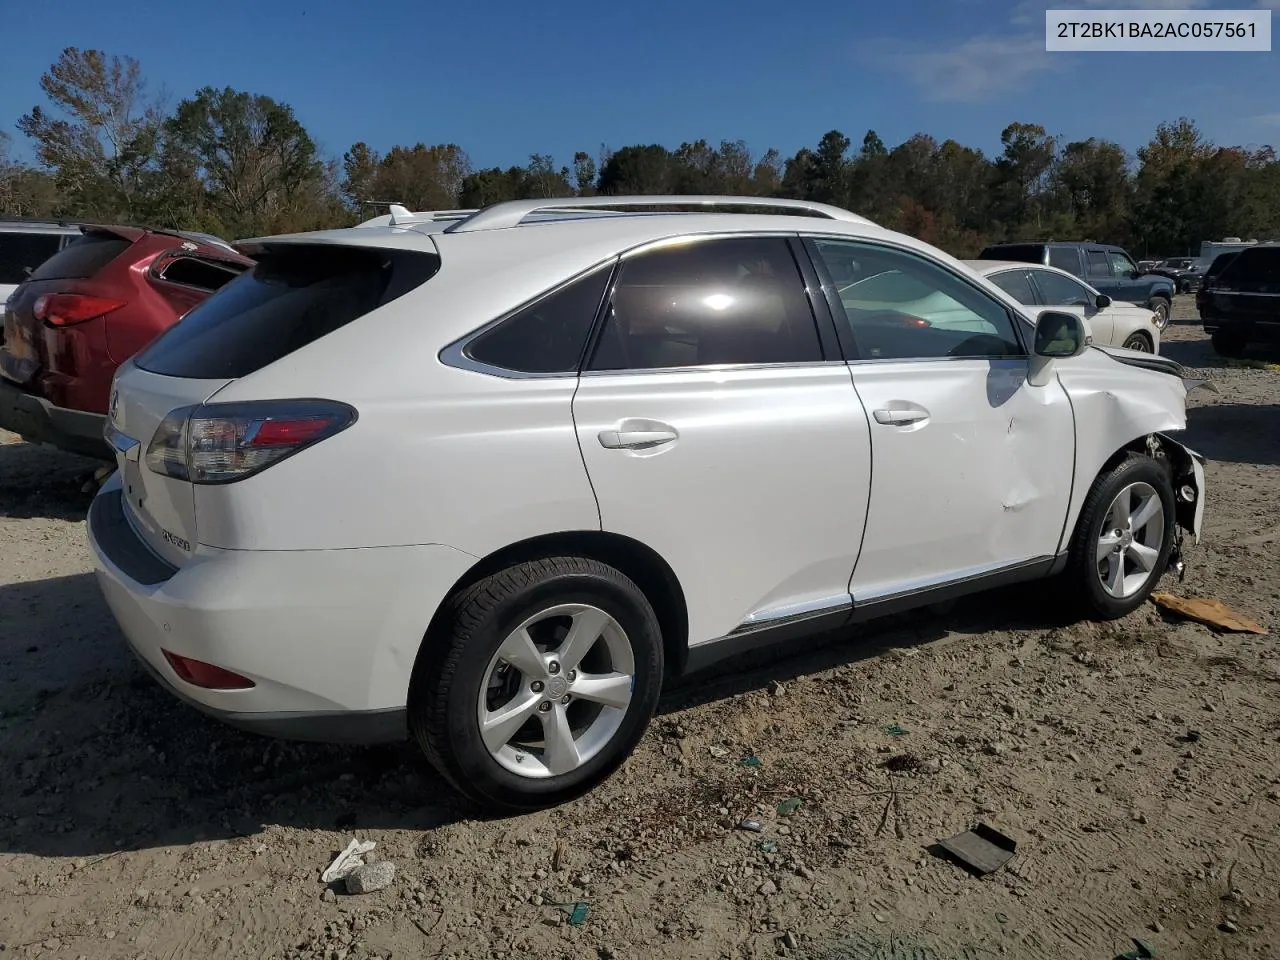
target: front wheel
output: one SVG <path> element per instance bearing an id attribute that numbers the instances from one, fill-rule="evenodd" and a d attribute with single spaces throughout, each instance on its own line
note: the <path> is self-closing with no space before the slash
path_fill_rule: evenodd
<path id="1" fill-rule="evenodd" d="M 1171 306 L 1170 301 L 1162 298 L 1155 298 L 1151 303 L 1151 308 L 1156 315 L 1156 325 L 1157 329 L 1163 332 L 1170 322 L 1171 310 Z"/>
<path id="2" fill-rule="evenodd" d="M 1124 348 L 1137 351 L 1149 353 L 1153 352 L 1153 344 L 1150 338 L 1142 333 L 1133 333 L 1123 343 Z"/>
<path id="3" fill-rule="evenodd" d="M 419 655 L 410 689 L 409 722 L 413 736 L 437 770 L 470 800 L 498 812 L 519 812 L 555 806 L 587 792 L 610 776 L 628 757 L 644 733 L 656 707 L 663 671 L 661 628 L 648 601 L 636 585 L 616 569 L 586 558 L 562 557 L 523 563 L 507 568 L 457 593 L 442 612 L 444 622 Z"/>
<path id="4" fill-rule="evenodd" d="M 1175 529 L 1175 498 L 1170 474 L 1166 467 L 1150 457 L 1131 453 L 1114 468 L 1098 477 L 1084 503 L 1071 546 L 1067 576 L 1087 614 L 1101 619 L 1117 619 L 1133 611 L 1145 601 L 1165 571 L 1173 544 Z"/>

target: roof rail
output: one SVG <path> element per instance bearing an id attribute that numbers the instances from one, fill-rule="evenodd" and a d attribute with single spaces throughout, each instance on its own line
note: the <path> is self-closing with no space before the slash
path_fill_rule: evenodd
<path id="1" fill-rule="evenodd" d="M 456 220 L 463 220 L 477 213 L 479 209 L 438 210 L 430 211 L 410 211 L 400 204 L 390 204 L 390 213 L 373 218 L 356 225 L 360 227 L 389 226 L 403 226 L 426 222 Z"/>
<path id="2" fill-rule="evenodd" d="M 803 213 L 841 221 L 871 224 L 869 220 L 842 208 L 815 202 L 767 197 L 688 195 L 636 196 L 606 196 L 516 200 L 497 203 L 484 208 L 466 219 L 447 228 L 448 233 L 498 229 L 517 226 L 529 215 L 537 213 L 556 214 L 579 210 L 639 207 L 742 207 L 765 208 Z"/>

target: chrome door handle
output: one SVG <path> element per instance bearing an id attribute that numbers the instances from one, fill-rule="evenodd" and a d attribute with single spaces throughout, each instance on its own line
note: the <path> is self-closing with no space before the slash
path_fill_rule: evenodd
<path id="1" fill-rule="evenodd" d="M 874 418 L 878 423 L 888 425 L 908 425 L 928 418 L 929 413 L 923 409 L 901 408 L 882 408 L 874 411 Z"/>
<path id="2" fill-rule="evenodd" d="M 675 430 L 636 430 L 634 431 L 603 431 L 599 433 L 598 438 L 601 445 L 608 449 L 631 449 L 654 446 L 676 440 L 679 436 Z"/>

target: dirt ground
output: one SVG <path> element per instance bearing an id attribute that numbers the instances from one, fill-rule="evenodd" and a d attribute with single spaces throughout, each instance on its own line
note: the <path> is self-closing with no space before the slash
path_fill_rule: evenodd
<path id="1" fill-rule="evenodd" d="M 1220 598 L 1270 630 L 1270 636 L 1226 635 L 1163 617 L 1152 604 L 1113 625 L 1061 622 L 1025 587 L 967 600 L 945 615 L 917 614 L 737 665 L 668 694 L 653 728 L 625 770 L 589 797 L 558 810 L 515 819 L 477 822 L 408 747 L 367 750 L 276 743 L 225 729 L 175 702 L 134 666 L 95 587 L 84 541 L 82 482 L 93 465 L 7 438 L 0 445 L 0 952 L 12 958 L 605 958 L 892 957 L 945 960 L 999 956 L 1109 960 L 1145 938 L 1164 958 L 1277 957 L 1280 928 L 1280 664 L 1280 366 L 1222 365 L 1193 321 L 1194 305 L 1181 297 L 1164 353 L 1214 378 L 1223 394 L 1195 393 L 1188 441 L 1211 458 L 1205 543 L 1189 549 L 1186 583 L 1167 578 L 1166 590 Z M 374 840 L 399 873 L 389 889 L 357 898 L 327 893 L 319 873 L 352 836 Z M 930 854 L 930 846 L 982 820 L 1018 840 L 1015 860 L 981 880 Z M 735 828 L 748 815 L 763 822 L 761 834 Z M 786 816 L 776 806 L 791 797 L 802 803 Z"/>

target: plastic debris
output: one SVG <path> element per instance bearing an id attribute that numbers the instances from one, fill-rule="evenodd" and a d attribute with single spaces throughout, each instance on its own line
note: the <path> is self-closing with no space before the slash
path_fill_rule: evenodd
<path id="1" fill-rule="evenodd" d="M 779 803 L 777 807 L 778 814 L 784 816 L 789 816 L 798 810 L 802 806 L 802 801 L 797 798 L 788 798 Z"/>
<path id="2" fill-rule="evenodd" d="M 758 833 L 762 832 L 763 828 L 760 821 L 752 819 L 744 819 L 738 823 L 738 828 L 746 831 Z"/>
<path id="3" fill-rule="evenodd" d="M 589 915 L 589 905 L 585 902 L 580 902 L 573 905 L 568 918 L 568 922 L 573 926 L 578 927 L 583 925 L 586 921 Z"/>
<path id="4" fill-rule="evenodd" d="M 1230 632 L 1244 632 L 1266 635 L 1266 629 L 1255 623 L 1240 616 L 1232 611 L 1217 599 L 1196 597 L 1186 598 L 1163 592 L 1156 592 L 1151 595 L 1151 599 L 1157 606 L 1186 618 L 1202 623 L 1214 629 Z"/>
<path id="5" fill-rule="evenodd" d="M 907 734 L 907 730 L 898 723 L 896 722 L 891 724 L 887 725 L 882 728 L 885 733 L 891 736 L 903 736 Z"/>
<path id="6" fill-rule="evenodd" d="M 762 766 L 762 761 L 757 755 L 749 755 L 740 762 L 743 767 L 757 768 Z"/>
<path id="7" fill-rule="evenodd" d="M 723 747 L 716 745 L 711 745 L 708 749 L 712 757 L 718 759 L 723 759 L 729 756 L 730 751 Z"/>
<path id="8" fill-rule="evenodd" d="M 353 839 L 348 845 L 333 861 L 321 876 L 321 881 L 325 883 L 332 883 L 344 878 L 357 868 L 364 865 L 364 856 L 373 850 L 376 845 L 375 841 L 359 841 Z"/>
<path id="9" fill-rule="evenodd" d="M 762 841 L 759 845 L 760 850 L 765 853 L 774 853 L 778 852 L 779 846 L 778 841 L 770 839 Z"/>
<path id="10" fill-rule="evenodd" d="M 940 842 L 933 851 L 936 855 L 948 857 L 978 876 L 983 876 L 997 871 L 1016 855 L 1017 845 L 1015 841 L 986 825 L 979 823 L 970 830 Z"/>

